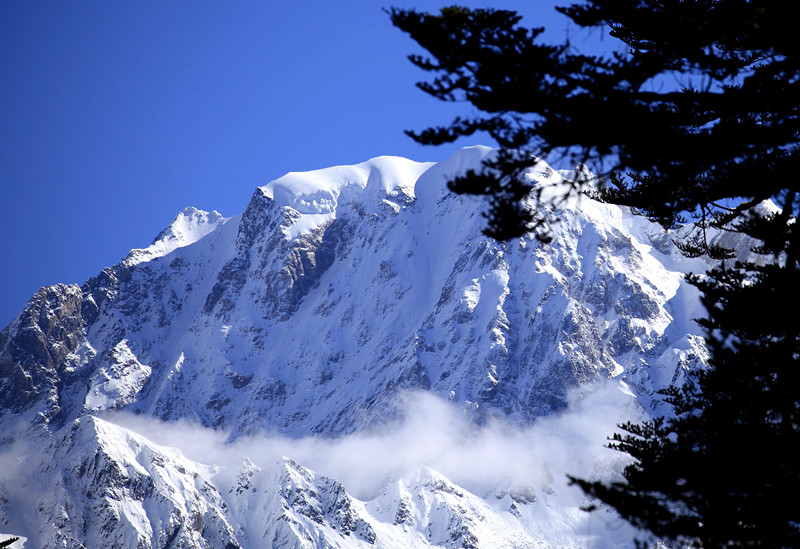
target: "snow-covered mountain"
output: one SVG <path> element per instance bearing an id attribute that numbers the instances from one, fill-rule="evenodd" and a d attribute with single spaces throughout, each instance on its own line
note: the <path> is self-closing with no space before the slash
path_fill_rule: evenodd
<path id="1" fill-rule="evenodd" d="M 615 423 L 656 405 L 652 395 L 704 359 L 703 345 L 691 320 L 701 314 L 695 290 L 683 282 L 681 273 L 705 270 L 705 264 L 681 257 L 664 231 L 623 209 L 584 198 L 562 205 L 551 245 L 527 237 L 500 244 L 482 236 L 481 202 L 447 192 L 446 178 L 477 166 L 491 150 L 474 146 L 437 165 L 384 156 L 356 165 L 287 175 L 256 190 L 244 214 L 229 218 L 188 207 L 151 244 L 81 285 L 42 288 L 0 336 L 0 533 L 27 536 L 29 547 L 629 547 L 633 533 L 611 513 L 583 513 L 581 495 L 566 484 L 565 473 L 614 476 L 624 458 L 601 447 Z M 562 175 L 544 166 L 530 176 L 557 191 Z"/>

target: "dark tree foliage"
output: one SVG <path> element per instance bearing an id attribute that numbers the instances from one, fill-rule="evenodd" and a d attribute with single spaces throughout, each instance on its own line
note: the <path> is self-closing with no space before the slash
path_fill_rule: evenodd
<path id="1" fill-rule="evenodd" d="M 700 321 L 704 327 L 711 357 L 708 369 L 694 373 L 691 384 L 665 391 L 667 401 L 674 405 L 675 415 L 640 424 L 622 425 L 623 433 L 615 433 L 611 447 L 629 453 L 636 460 L 623 471 L 624 481 L 608 484 L 572 479 L 588 493 L 615 507 L 626 520 L 658 537 L 681 545 L 707 547 L 800 547 L 800 507 L 796 504 L 800 486 L 798 459 L 800 452 L 800 363 L 800 317 L 796 314 L 798 299 L 796 262 L 791 268 L 770 262 L 760 266 L 751 263 L 717 267 L 704 277 L 695 277 L 693 281 L 702 291 L 708 316 Z M 792 234 L 792 246 L 798 245 L 796 234 Z"/>
<path id="2" fill-rule="evenodd" d="M 800 547 L 800 354 L 800 240 L 795 227 L 800 201 L 800 9 L 798 0 L 589 0 L 560 10 L 582 27 L 606 26 L 624 48 L 604 56 L 584 55 L 569 45 L 538 44 L 542 29 L 523 29 L 515 12 L 450 7 L 435 15 L 393 8 L 391 20 L 430 53 L 430 57 L 410 56 L 411 62 L 434 76 L 417 86 L 440 100 L 468 102 L 481 114 L 409 135 L 421 143 L 440 144 L 483 131 L 494 137 L 500 152 L 481 169 L 450 181 L 452 191 L 487 196 L 488 235 L 503 240 L 533 232 L 546 241 L 550 230 L 547 204 L 524 173 L 540 159 L 563 155 L 585 164 L 599 177 L 595 186 L 575 176 L 570 193 L 590 192 L 603 200 L 630 207 L 669 228 L 694 222 L 696 231 L 678 243 L 687 255 L 706 254 L 717 261 L 709 273 L 689 278 L 701 290 L 708 317 L 702 320 L 710 355 L 708 368 L 693 373 L 686 384 L 664 392 L 675 413 L 648 422 L 622 425 L 611 445 L 635 458 L 619 482 L 608 484 L 572 479 L 590 495 L 611 506 L 635 526 L 670 545 L 706 547 Z M 751 253 L 738 258 L 709 238 L 721 231 L 737 233 L 753 242 Z"/>
<path id="3" fill-rule="evenodd" d="M 503 239 L 546 227 L 534 209 L 518 204 L 532 190 L 521 173 L 538 159 L 566 153 L 590 165 L 597 174 L 615 175 L 604 180 L 609 201 L 632 206 L 669 227 L 690 216 L 704 224 L 727 225 L 738 214 L 796 184 L 798 131 L 800 127 L 800 40 L 795 39 L 800 23 L 800 6 L 792 0 L 595 0 L 560 10 L 582 26 L 607 26 L 626 49 L 603 57 L 583 55 L 566 44 L 557 46 L 536 43 L 543 29 L 520 28 L 520 16 L 511 11 L 445 8 L 438 15 L 392 9 L 391 20 L 430 53 L 431 57 L 409 56 L 413 64 L 435 75 L 430 82 L 417 83 L 422 90 L 443 101 L 471 103 L 481 114 L 410 135 L 423 144 L 440 144 L 481 131 L 489 133 L 499 144 L 502 154 L 482 172 L 455 179 L 450 186 L 455 192 L 486 195 L 490 201 L 488 234 Z"/>

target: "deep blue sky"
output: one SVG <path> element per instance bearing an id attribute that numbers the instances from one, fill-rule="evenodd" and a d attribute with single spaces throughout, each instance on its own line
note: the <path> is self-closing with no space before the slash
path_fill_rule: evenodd
<path id="1" fill-rule="evenodd" d="M 435 11 L 454 2 L 349 0 L 344 2 L 251 0 L 237 1 L 71 1 L 5 0 L 0 3 L 0 215 L 0 329 L 7 324 L 41 286 L 59 283 L 80 283 L 123 258 L 130 248 L 146 247 L 182 208 L 193 206 L 231 216 L 243 211 L 254 189 L 286 173 L 360 162 L 381 154 L 398 155 L 422 161 L 440 161 L 465 143 L 432 149 L 415 145 L 402 131 L 449 121 L 463 106 L 443 105 L 415 88 L 414 83 L 426 77 L 405 59 L 417 45 L 392 25 L 381 7 L 394 5 Z M 525 15 L 525 24 L 548 27 L 548 40 L 562 42 L 568 31 L 568 21 L 554 10 L 555 0 L 515 0 L 501 3 L 461 0 L 460 5 L 514 9 Z M 572 30 L 572 41 L 588 39 Z"/>

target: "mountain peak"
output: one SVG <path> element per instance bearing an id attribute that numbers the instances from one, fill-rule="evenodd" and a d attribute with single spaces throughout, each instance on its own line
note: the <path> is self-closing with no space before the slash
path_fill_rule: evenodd
<path id="1" fill-rule="evenodd" d="M 291 208 L 297 214 L 291 227 L 284 230 L 290 240 L 313 230 L 337 217 L 337 211 L 346 204 L 357 202 L 370 209 L 374 209 L 382 200 L 395 198 L 405 202 L 414 200 L 414 187 L 421 174 L 431 167 L 433 163 L 421 163 L 398 157 L 381 156 L 356 165 L 339 166 L 306 172 L 291 172 L 261 187 L 264 195 L 283 207 Z"/>
<path id="2" fill-rule="evenodd" d="M 179 248 L 193 244 L 213 231 L 228 220 L 216 211 L 208 212 L 192 207 L 187 207 L 177 215 L 174 219 L 154 240 L 148 248 L 131 250 L 124 260 L 127 265 L 132 265 L 149 261 L 155 258 L 164 256 Z"/>
<path id="3" fill-rule="evenodd" d="M 482 235 L 481 201 L 448 192 L 447 179 L 480 166 L 492 149 L 472 146 L 435 165 L 387 156 L 352 165 L 286 175 L 256 190 L 244 214 L 229 218 L 192 208 L 182 211 L 153 243 L 79 287 L 54 286 L 38 292 L 19 319 L 0 334 L 0 435 L 9 448 L 35 434 L 50 441 L 19 477 L 40 479 L 36 491 L 0 477 L 0 524 L 55 548 L 67 534 L 88 546 L 260 547 L 266 545 L 362 547 L 372 543 L 384 547 L 536 546 L 588 547 L 578 503 L 559 493 L 550 499 L 549 482 L 492 484 L 498 473 L 471 484 L 467 477 L 446 477 L 417 459 L 383 464 L 396 481 L 367 502 L 349 495 L 343 480 L 309 462 L 296 445 L 278 475 L 261 457 L 270 451 L 250 444 L 253 463 L 237 459 L 202 466 L 187 455 L 150 442 L 152 432 L 133 434 L 88 416 L 109 411 L 169 422 L 172 442 L 180 445 L 179 423 L 195 423 L 225 436 L 207 448 L 227 451 L 270 434 L 297 440 L 320 437 L 371 456 L 388 452 L 361 452 L 371 428 L 388 434 L 377 445 L 409 430 L 408 452 L 447 437 L 455 416 L 464 418 L 464 435 L 482 426 L 521 429 L 578 409 L 571 425 L 596 424 L 597 401 L 581 412 L 570 395 L 587 394 L 592 384 L 626 382 L 646 410 L 657 390 L 679 381 L 685 370 L 703 363 L 703 343 L 690 319 L 703 315 L 695 291 L 680 274 L 699 267 L 676 254 L 669 234 L 626 210 L 585 197 L 556 204 L 553 241 L 546 245 L 530 237 L 499 243 Z M 543 166 L 529 175 L 538 184 L 563 185 L 561 175 Z M 448 406 L 447 412 L 405 398 L 418 393 Z M 40 520 L 18 521 L 17 516 L 36 516 L 37 505 L 54 511 Z M 8 511 L 28 493 L 38 494 L 20 513 Z M 359 459 L 339 458 L 364 478 Z M 49 483 L 54 469 L 63 471 L 61 484 Z M 572 440 L 560 439 L 552 447 L 574 448 Z M 497 457 L 479 462 L 499 471 Z M 85 425 L 73 436 L 69 428 L 85 418 Z M 556 436 L 575 438 L 569 428 Z M 597 546 L 619 535 L 609 533 Z"/>

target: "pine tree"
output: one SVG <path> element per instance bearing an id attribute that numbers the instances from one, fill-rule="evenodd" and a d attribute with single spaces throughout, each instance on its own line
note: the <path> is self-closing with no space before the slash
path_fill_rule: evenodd
<path id="1" fill-rule="evenodd" d="M 431 82 L 419 82 L 418 87 L 442 101 L 469 102 L 483 114 L 470 118 L 457 118 L 448 126 L 408 133 L 422 144 L 440 144 L 481 131 L 496 139 L 501 154 L 479 171 L 451 181 L 454 192 L 485 195 L 490 199 L 487 234 L 503 239 L 546 228 L 536 206 L 530 208 L 520 203 L 533 190 L 521 174 L 537 160 L 562 155 L 590 165 L 594 172 L 604 176 L 606 199 L 636 208 L 668 227 L 683 221 L 686 215 L 704 226 L 724 226 L 756 204 L 793 187 L 798 163 L 798 144 L 800 81 L 800 43 L 794 37 L 800 21 L 800 6 L 790 0 L 594 0 L 562 10 L 581 26 L 606 25 L 626 46 L 626 52 L 601 56 L 583 55 L 568 44 L 553 46 L 536 42 L 543 29 L 519 28 L 520 16 L 511 11 L 446 8 L 436 15 L 392 9 L 392 21 L 431 53 L 431 57 L 409 56 L 413 64 L 436 75 Z M 581 191 L 580 181 L 575 181 L 575 192 Z"/>
<path id="2" fill-rule="evenodd" d="M 612 447 L 628 453 L 637 459 L 623 471 L 624 481 L 610 485 L 573 478 L 586 492 L 615 507 L 630 522 L 676 544 L 705 547 L 800 547 L 799 511 L 793 502 L 800 488 L 800 473 L 797 460 L 800 447 L 800 412 L 797 390 L 800 385 L 800 316 L 775 312 L 795 310 L 798 304 L 797 265 L 773 261 L 762 264 L 752 261 L 731 266 L 722 263 L 703 277 L 694 277 L 693 282 L 701 289 L 708 316 L 702 320 L 711 356 L 709 368 L 695 373 L 689 385 L 664 391 L 676 415 L 640 424 L 623 425 L 624 433 L 615 435 Z M 797 247 L 797 237 L 790 228 L 790 247 Z"/>
<path id="3" fill-rule="evenodd" d="M 581 177 L 574 177 L 570 193 L 599 192 L 599 198 L 632 208 L 669 229 L 692 222 L 696 228 L 691 237 L 677 243 L 687 255 L 708 255 L 718 261 L 711 272 L 689 278 L 701 291 L 708 314 L 702 321 L 711 358 L 707 369 L 693 373 L 686 385 L 664 392 L 675 413 L 644 423 L 623 425 L 611 445 L 635 457 L 619 483 L 606 484 L 573 478 L 586 492 L 612 507 L 633 524 L 669 544 L 705 547 L 800 547 L 800 507 L 791 503 L 800 485 L 796 448 L 800 448 L 800 316 L 800 246 L 794 225 L 800 204 L 800 41 L 794 36 L 800 26 L 800 3 L 790 0 L 589 0 L 561 10 L 580 26 L 606 26 L 626 49 L 603 56 L 581 54 L 569 45 L 538 44 L 542 30 L 519 27 L 520 16 L 510 11 L 451 7 L 436 15 L 393 9 L 391 19 L 430 53 L 430 57 L 410 56 L 412 63 L 436 76 L 418 87 L 441 100 L 469 102 L 482 114 L 410 135 L 421 143 L 438 144 L 486 131 L 499 144 L 499 154 L 477 171 L 450 181 L 452 191 L 487 196 L 487 234 L 504 240 L 532 231 L 545 241 L 550 236 L 546 205 L 523 173 L 540 159 L 561 155 L 588 165 L 599 179 L 591 189 Z M 710 232 L 732 231 L 754 240 L 752 254 L 734 259 L 732 251 L 712 245 Z"/>

